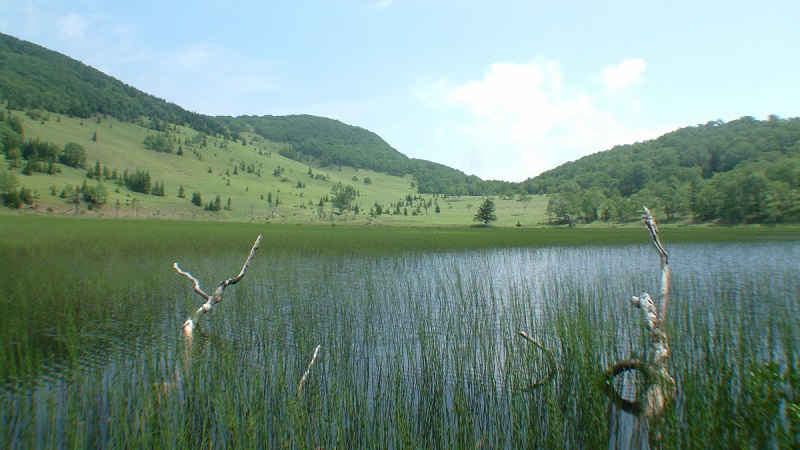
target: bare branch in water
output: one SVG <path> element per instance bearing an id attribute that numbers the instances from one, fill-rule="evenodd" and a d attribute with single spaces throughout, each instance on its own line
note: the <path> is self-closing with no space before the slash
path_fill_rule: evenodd
<path id="1" fill-rule="evenodd" d="M 309 364 L 298 385 L 297 392 L 298 397 L 302 390 L 302 388 L 308 378 L 310 374 L 310 371 L 318 355 L 322 345 L 318 345 L 315 350 L 313 354 L 312 358 Z"/>
<path id="2" fill-rule="evenodd" d="M 662 280 L 660 293 L 661 301 L 661 306 L 658 312 L 658 316 L 659 328 L 662 328 L 666 322 L 666 318 L 671 276 L 668 258 L 668 255 L 660 241 L 658 228 L 655 220 L 647 207 L 643 207 L 644 213 L 642 217 L 650 233 L 652 242 L 659 254 L 661 267 Z"/>
<path id="3" fill-rule="evenodd" d="M 173 266 L 178 273 L 186 277 L 191 280 L 194 284 L 194 291 L 207 300 L 211 297 L 203 291 L 200 286 L 199 280 L 193 276 L 188 272 L 181 270 L 177 262 Z"/>
<path id="4" fill-rule="evenodd" d="M 179 268 L 177 261 L 173 266 L 177 272 L 190 280 L 194 283 L 194 291 L 207 301 L 196 311 L 193 317 L 187 318 L 183 325 L 183 329 L 186 336 L 190 337 L 200 316 L 212 309 L 214 305 L 222 300 L 221 296 L 224 289 L 228 286 L 238 283 L 244 276 L 247 269 L 253 258 L 256 251 L 259 247 L 262 237 L 260 234 L 254 244 L 240 272 L 237 276 L 222 281 L 211 296 L 205 293 L 200 286 L 199 280 L 186 271 Z"/>
<path id="5" fill-rule="evenodd" d="M 552 379 L 555 374 L 556 366 L 554 357 L 551 351 L 545 347 L 538 341 L 534 339 L 522 330 L 517 333 L 523 338 L 541 350 L 547 357 L 550 367 L 550 369 L 547 375 L 543 380 L 535 382 L 523 390 L 535 389 L 544 385 Z"/>
<path id="6" fill-rule="evenodd" d="M 650 234 L 651 240 L 659 255 L 661 271 L 660 309 L 648 293 L 644 293 L 630 299 L 633 306 L 642 310 L 645 324 L 649 336 L 650 354 L 647 361 L 632 359 L 619 362 L 614 365 L 604 373 L 612 400 L 621 398 L 613 386 L 612 380 L 621 373 L 634 370 L 643 375 L 646 384 L 638 394 L 635 403 L 630 404 L 635 411 L 643 413 L 649 420 L 661 415 L 667 403 L 667 396 L 675 393 L 675 383 L 668 371 L 666 362 L 670 352 L 667 336 L 663 329 L 666 322 L 666 315 L 670 289 L 670 282 L 671 276 L 668 255 L 660 240 L 658 226 L 647 207 L 643 207 L 644 213 L 642 218 Z"/>

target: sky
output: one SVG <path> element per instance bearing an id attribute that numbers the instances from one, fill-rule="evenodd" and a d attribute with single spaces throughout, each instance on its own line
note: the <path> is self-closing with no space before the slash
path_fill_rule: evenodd
<path id="1" fill-rule="evenodd" d="M 583 156 L 621 145 L 652 139 L 677 128 L 748 116 L 763 120 L 772 114 L 785 118 L 800 116 L 800 1 L 674 0 L 603 1 L 475 0 L 252 0 L 238 1 L 0 0 L 0 32 L 56 50 L 148 93 L 202 114 L 231 116 L 307 114 L 328 117 L 375 132 L 391 146 L 410 157 L 437 162 L 485 179 L 520 181 Z"/>

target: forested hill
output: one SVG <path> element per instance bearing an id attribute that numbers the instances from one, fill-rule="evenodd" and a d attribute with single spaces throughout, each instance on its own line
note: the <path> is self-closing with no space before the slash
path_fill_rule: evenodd
<path id="1" fill-rule="evenodd" d="M 412 173 L 420 193 L 439 193 L 453 195 L 498 195 L 514 189 L 512 183 L 500 181 L 485 181 L 475 176 L 468 176 L 463 172 L 437 163 L 408 157 L 392 147 L 376 134 L 363 128 L 345 124 L 337 120 L 309 115 L 293 115 L 289 116 L 242 116 L 227 119 L 234 124 L 247 124 L 252 131 L 269 140 L 291 144 L 281 151 L 282 155 L 296 160 L 311 159 L 323 166 L 334 166 L 341 165 L 358 168 L 364 168 L 399 176 Z"/>
<path id="2" fill-rule="evenodd" d="M 0 96 L 10 102 L 11 107 L 19 109 L 38 109 L 76 117 L 87 118 L 93 114 L 106 114 L 123 121 L 130 122 L 142 117 L 188 126 L 208 134 L 228 136 L 228 130 L 215 118 L 187 111 L 176 105 L 143 92 L 78 61 L 35 44 L 0 33 Z"/>
<path id="3" fill-rule="evenodd" d="M 340 165 L 373 170 L 399 176 L 410 174 L 414 176 L 420 193 L 436 193 L 482 195 L 495 195 L 508 190 L 511 183 L 495 181 L 484 181 L 455 169 L 427 161 L 409 158 L 393 148 L 376 134 L 364 129 L 334 120 L 307 115 L 287 116 L 265 116 L 215 117 L 187 111 L 179 106 L 145 93 L 78 61 L 35 44 L 0 33 L 0 100 L 8 101 L 7 109 L 33 110 L 37 109 L 74 117 L 87 118 L 93 115 L 108 115 L 126 122 L 145 121 L 148 127 L 161 131 L 166 129 L 168 124 L 188 126 L 203 133 L 239 141 L 246 132 L 254 132 L 272 141 L 286 143 L 283 154 L 297 160 L 312 159 L 323 165 Z"/>
<path id="4" fill-rule="evenodd" d="M 748 116 L 728 122 L 715 121 L 670 132 L 654 140 L 616 147 L 557 167 L 523 183 L 523 187 L 530 193 L 552 193 L 549 211 L 554 221 L 564 217 L 564 213 L 588 222 L 599 220 L 623 220 L 637 216 L 643 204 L 656 206 L 671 218 L 689 215 L 698 221 L 719 221 L 727 223 L 775 223 L 800 221 L 800 118 L 785 119 L 770 116 L 768 120 L 760 121 Z"/>
<path id="5" fill-rule="evenodd" d="M 292 144 L 282 154 L 293 159 L 299 159 L 297 153 L 315 158 L 324 166 L 343 165 L 359 168 L 367 168 L 395 175 L 402 176 L 413 171 L 410 158 L 394 149 L 376 134 L 360 127 L 348 125 L 336 120 L 308 115 L 292 115 L 290 116 L 239 116 L 237 120 L 249 125 L 254 132 L 272 141 L 285 142 Z"/>
<path id="6" fill-rule="evenodd" d="M 520 184 L 500 181 L 487 181 L 437 163 L 406 157 L 373 132 L 331 119 L 307 115 L 215 117 L 192 112 L 141 91 L 73 59 L 31 43 L 0 33 L 0 99 L 8 110 L 27 110 L 33 118 L 37 109 L 74 117 L 112 116 L 124 122 L 134 122 L 166 136 L 171 126 L 186 126 L 215 138 L 243 142 L 254 134 L 279 145 L 281 155 L 300 161 L 314 162 L 322 166 L 344 166 L 367 169 L 400 176 L 412 174 L 419 192 L 455 195 L 485 195 L 550 194 L 548 213 L 554 223 L 568 216 L 583 221 L 626 221 L 637 217 L 644 203 L 671 219 L 741 223 L 765 223 L 800 222 L 800 118 L 783 119 L 772 116 L 763 122 L 747 116 L 730 122 L 715 121 L 693 127 L 682 128 L 654 140 L 617 147 L 567 163 Z M 10 152 L 9 142 L 3 144 L 2 153 Z"/>

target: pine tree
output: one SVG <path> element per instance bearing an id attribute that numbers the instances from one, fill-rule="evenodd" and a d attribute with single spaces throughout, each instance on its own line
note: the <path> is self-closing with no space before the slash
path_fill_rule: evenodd
<path id="1" fill-rule="evenodd" d="M 497 220 L 495 213 L 495 204 L 491 198 L 486 198 L 482 204 L 480 205 L 476 214 L 474 217 L 474 221 L 481 222 L 485 225 L 488 225 L 489 223 Z"/>

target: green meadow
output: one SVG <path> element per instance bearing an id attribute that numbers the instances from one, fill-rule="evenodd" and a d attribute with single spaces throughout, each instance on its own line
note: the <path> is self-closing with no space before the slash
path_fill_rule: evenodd
<path id="1" fill-rule="evenodd" d="M 62 147 L 70 141 L 85 147 L 87 155 L 87 170 L 61 166 L 61 173 L 22 175 L 20 167 L 13 171 L 21 186 L 32 190 L 36 197 L 35 205 L 25 207 L 25 212 L 49 215 L 81 215 L 123 218 L 147 218 L 259 223 L 317 224 L 321 223 L 393 226 L 470 226 L 483 198 L 477 197 L 418 194 L 410 175 L 399 177 L 373 171 L 342 166 L 321 167 L 313 161 L 304 163 L 283 157 L 278 153 L 288 144 L 272 142 L 253 134 L 245 134 L 245 144 L 208 135 L 205 144 L 195 139 L 199 133 L 187 127 L 169 125 L 174 147 L 172 154 L 145 149 L 144 138 L 157 133 L 137 123 L 121 122 L 111 117 L 75 118 L 47 113 L 36 121 L 21 111 L 13 111 L 14 116 L 21 119 L 25 132 L 25 139 L 39 139 Z M 59 194 L 68 186 L 80 186 L 86 181 L 90 187 L 99 182 L 86 177 L 88 167 L 94 168 L 98 162 L 112 174 L 115 169 L 120 175 L 125 171 L 147 170 L 153 182 L 164 183 L 164 197 L 132 192 L 111 180 L 102 180 L 108 193 L 106 204 L 89 210 L 85 204 L 77 209 Z M 495 198 L 497 209 L 497 226 L 534 226 L 546 222 L 547 197 L 531 195 L 525 202 L 514 198 Z M 319 209 L 320 199 L 332 199 L 332 188 L 339 183 L 356 189 L 359 195 L 354 202 L 360 210 L 341 213 L 333 209 L 329 200 Z M 195 192 L 200 193 L 204 206 L 219 196 L 222 209 L 213 212 L 192 204 L 190 200 Z M 376 204 L 389 213 L 375 215 Z M 181 186 L 186 198 L 177 198 Z M 176 155 L 180 145 L 183 155 Z"/>
<path id="2" fill-rule="evenodd" d="M 641 313 L 627 303 L 630 295 L 658 291 L 658 259 L 643 228 L 491 228 L 313 227 L 295 225 L 21 216 L 0 216 L 2 232 L 0 343 L 0 447 L 118 447 L 463 448 L 467 447 L 558 448 L 654 445 L 663 448 L 795 447 L 800 441 L 800 330 L 800 249 L 796 229 L 662 227 L 661 237 L 671 256 L 673 283 L 667 327 L 672 353 L 667 364 L 678 388 L 663 416 L 653 423 L 619 409 L 607 394 L 602 373 L 615 362 L 646 353 Z M 176 262 L 196 277 L 208 293 L 222 280 L 237 275 L 258 234 L 264 238 L 243 280 L 223 292 L 223 301 L 202 318 L 191 341 L 182 336 L 181 324 L 203 301 L 171 266 Z M 516 335 L 525 330 L 552 353 L 552 360 Z M 318 345 L 322 348 L 304 383 L 299 384 Z"/>

